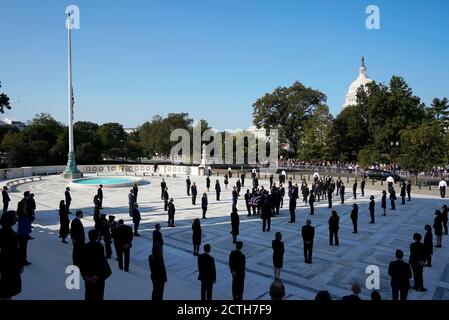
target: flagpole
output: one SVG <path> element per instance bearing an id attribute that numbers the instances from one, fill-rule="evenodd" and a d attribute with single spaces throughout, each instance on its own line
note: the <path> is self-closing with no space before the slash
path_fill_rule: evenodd
<path id="1" fill-rule="evenodd" d="M 68 160 L 66 168 L 63 174 L 64 177 L 70 179 L 82 177 L 82 173 L 77 169 L 75 158 L 74 142 L 73 131 L 73 97 L 72 74 L 72 65 L 71 42 L 71 30 L 70 11 L 67 15 L 67 19 L 66 24 L 68 31 L 68 125 L 69 145 Z"/>

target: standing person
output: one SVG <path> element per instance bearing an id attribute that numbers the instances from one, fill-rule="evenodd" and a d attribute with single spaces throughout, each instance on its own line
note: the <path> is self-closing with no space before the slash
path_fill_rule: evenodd
<path id="1" fill-rule="evenodd" d="M 436 247 L 439 248 L 442 246 L 442 242 L 443 224 L 442 226 L 443 222 L 442 214 L 440 210 L 436 210 L 435 213 L 434 223 L 433 226 L 436 239 Z"/>
<path id="2" fill-rule="evenodd" d="M 168 206 L 168 227 L 175 227 L 174 222 L 175 210 L 175 206 L 173 202 L 173 198 L 170 198 Z"/>
<path id="3" fill-rule="evenodd" d="M 237 237 L 239 234 L 239 229 L 240 221 L 238 213 L 236 208 L 233 208 L 231 215 L 231 232 L 233 240 L 233 243 L 237 243 Z"/>
<path id="4" fill-rule="evenodd" d="M 225 174 L 224 179 L 225 188 L 227 191 L 227 185 L 228 187 L 229 181 L 228 174 Z"/>
<path id="5" fill-rule="evenodd" d="M 236 187 L 238 195 L 239 197 L 240 195 L 241 189 L 242 185 L 241 187 L 241 182 L 239 178 L 236 182 Z"/>
<path id="6" fill-rule="evenodd" d="M 111 246 L 112 242 L 112 239 L 110 231 L 109 224 L 108 220 L 106 218 L 106 214 L 101 214 L 100 223 L 100 229 L 99 227 L 100 237 L 103 239 L 104 243 L 105 251 L 105 255 L 107 259 L 110 259 L 112 255 L 112 250 Z"/>
<path id="7" fill-rule="evenodd" d="M 294 223 L 296 219 L 296 200 L 297 198 L 293 195 L 290 197 L 289 204 L 290 219 L 289 223 Z"/>
<path id="8" fill-rule="evenodd" d="M 448 205 L 443 205 L 442 209 L 443 209 L 442 213 L 441 214 L 442 218 L 442 222 L 444 230 L 445 235 L 448 235 L 448 214 L 449 210 L 447 206 Z"/>
<path id="9" fill-rule="evenodd" d="M 163 252 L 162 248 L 158 243 L 152 247 L 152 254 L 148 257 L 152 283 L 153 284 L 152 299 L 154 301 L 159 301 L 163 300 L 163 296 L 165 284 L 167 281 L 167 275 L 164 261 L 163 256 Z"/>
<path id="10" fill-rule="evenodd" d="M 232 197 L 232 208 L 237 208 L 238 193 L 235 186 L 234 188 L 233 186 Z"/>
<path id="11" fill-rule="evenodd" d="M 204 192 L 201 200 L 202 210 L 202 217 L 203 219 L 207 219 L 206 214 L 208 206 L 208 200 L 206 192 L 205 194 Z"/>
<path id="12" fill-rule="evenodd" d="M 406 190 L 406 183 L 403 181 L 401 184 L 400 197 L 401 195 L 402 200 L 401 204 L 403 205 L 405 204 Z"/>
<path id="13" fill-rule="evenodd" d="M 70 230 L 70 234 L 73 246 L 72 257 L 73 265 L 80 267 L 81 263 L 82 255 L 82 250 L 85 244 L 85 233 L 83 224 L 81 220 L 83 216 L 83 212 L 80 210 L 76 210 L 76 217 L 71 221 Z"/>
<path id="14" fill-rule="evenodd" d="M 245 180 L 245 176 L 246 178 L 245 172 L 242 172 L 240 177 L 241 181 L 241 186 L 244 187 L 246 186 L 244 184 Z"/>
<path id="15" fill-rule="evenodd" d="M 190 196 L 191 182 L 190 178 L 191 177 L 187 176 L 186 183 L 187 196 Z"/>
<path id="16" fill-rule="evenodd" d="M 199 255 L 197 261 L 199 274 L 197 279 L 201 281 L 201 300 L 212 300 L 213 285 L 216 281 L 216 273 L 215 260 L 210 254 L 211 247 L 209 243 L 204 246 L 204 253 Z"/>
<path id="17" fill-rule="evenodd" d="M 85 244 L 82 250 L 82 254 L 80 271 L 82 276 L 85 281 L 85 301 L 101 301 L 104 299 L 105 281 L 109 278 L 112 273 L 108 262 L 105 256 L 103 245 L 99 241 L 99 235 L 97 230 L 93 229 L 88 232 L 89 242 Z"/>
<path id="18" fill-rule="evenodd" d="M 391 175 L 389 176 L 388 176 L 386 180 L 388 188 L 389 189 L 387 189 L 390 194 L 394 184 L 394 179 Z"/>
<path id="19" fill-rule="evenodd" d="M 396 209 L 395 200 L 397 199 L 396 197 L 396 193 L 394 189 L 395 188 L 391 188 L 390 197 L 391 206 L 391 210 L 395 210 Z"/>
<path id="20" fill-rule="evenodd" d="M 252 194 L 251 194 L 249 189 L 247 189 L 246 194 L 245 192 L 244 198 L 248 214 L 247 217 L 251 216 L 251 208 L 250 201 L 252 197 Z"/>
<path id="21" fill-rule="evenodd" d="M 356 191 L 357 189 L 357 179 L 355 179 L 353 185 L 353 189 L 352 187 L 353 191 L 353 198 L 356 199 L 357 199 Z"/>
<path id="22" fill-rule="evenodd" d="M 301 232 L 302 237 L 303 241 L 303 247 L 305 263 L 307 264 L 311 264 L 312 262 L 313 243 L 315 234 L 315 228 L 311 225 L 311 221 L 312 220 L 308 219 L 306 221 L 306 225 L 303 226 Z"/>
<path id="23" fill-rule="evenodd" d="M 410 288 L 410 283 L 409 281 L 412 277 L 412 273 L 411 268 L 409 263 L 403 261 L 404 254 L 402 250 L 396 250 L 395 257 L 396 255 L 396 260 L 389 263 L 388 273 L 391 278 L 392 300 L 397 301 L 399 297 L 401 301 L 407 300 L 408 292 Z"/>
<path id="24" fill-rule="evenodd" d="M 355 203 L 354 202 L 350 217 L 353 225 L 353 232 L 354 234 L 358 233 L 358 205 Z"/>
<path id="25" fill-rule="evenodd" d="M 428 267 L 432 267 L 432 263 L 433 245 L 433 239 L 432 228 L 430 225 L 426 225 L 425 228 L 424 244 L 426 256 L 426 262 L 425 266 Z"/>
<path id="26" fill-rule="evenodd" d="M 117 252 L 118 264 L 119 269 L 128 272 L 130 263 L 130 251 L 132 246 L 133 236 L 133 231 L 131 227 L 124 224 L 124 220 L 120 219 L 115 233 L 115 240 Z"/>
<path id="27" fill-rule="evenodd" d="M 157 244 L 159 244 L 163 249 L 163 238 L 162 234 L 160 230 L 161 230 L 161 226 L 158 222 L 155 226 L 155 230 L 153 232 L 153 247 Z"/>
<path id="28" fill-rule="evenodd" d="M 280 278 L 280 274 L 283 267 L 283 258 L 285 250 L 284 248 L 284 244 L 282 241 L 282 235 L 279 231 L 275 233 L 275 238 L 272 242 L 273 256 L 273 263 L 275 280 L 279 280 Z"/>
<path id="29" fill-rule="evenodd" d="M 334 242 L 334 237 L 335 239 L 335 245 L 339 246 L 338 229 L 339 231 L 339 216 L 338 214 L 334 209 L 328 221 L 329 229 L 329 241 L 331 246 L 333 246 Z"/>
<path id="30" fill-rule="evenodd" d="M 342 182 L 341 178 L 339 177 L 338 176 L 336 183 L 336 195 L 338 196 L 339 194 Z"/>
<path id="31" fill-rule="evenodd" d="M 8 210 L 9 203 L 11 200 L 8 193 L 8 188 L 7 186 L 3 186 L 2 194 L 3 206 L 3 213 L 6 213 Z"/>
<path id="32" fill-rule="evenodd" d="M 328 204 L 328 208 L 332 208 L 332 196 L 333 192 L 332 188 L 329 187 L 328 191 L 327 189 Z"/>
<path id="33" fill-rule="evenodd" d="M 135 196 L 133 190 L 134 189 L 130 189 L 129 192 L 128 196 L 129 212 L 129 216 L 132 217 L 132 213 L 134 206 L 135 201 L 136 203 Z"/>
<path id="34" fill-rule="evenodd" d="M 221 201 L 220 200 L 221 187 L 218 179 L 217 179 L 215 184 L 216 198 L 217 201 Z"/>
<path id="35" fill-rule="evenodd" d="M 19 254 L 19 258 L 21 266 L 26 266 L 32 264 L 27 259 L 27 249 L 31 231 L 31 222 L 29 218 L 24 210 L 17 210 L 17 222 L 18 226 L 17 228 L 17 232 L 19 243 L 18 242 Z"/>
<path id="36" fill-rule="evenodd" d="M 375 222 L 375 205 L 374 196 L 370 196 L 369 210 L 370 214 L 371 221 L 368 223 L 374 224 Z"/>
<path id="37" fill-rule="evenodd" d="M 245 255 L 241 251 L 243 244 L 241 240 L 236 243 L 236 249 L 230 253 L 229 260 L 229 265 L 232 276 L 232 293 L 234 301 L 239 301 L 243 300 L 244 284 L 245 277 L 246 259 Z"/>
<path id="38" fill-rule="evenodd" d="M 164 211 L 167 211 L 168 210 L 168 206 L 169 198 L 168 188 L 165 188 L 165 190 L 163 190 L 163 194 L 164 206 Z"/>
<path id="39" fill-rule="evenodd" d="M 353 283 L 351 286 L 351 294 L 346 296 L 343 296 L 342 299 L 344 301 L 361 301 L 361 299 L 359 296 L 361 292 L 361 286 L 357 283 Z"/>
<path id="40" fill-rule="evenodd" d="M 134 236 L 140 236 L 140 234 L 138 232 L 139 225 L 141 220 L 141 216 L 140 212 L 138 208 L 139 207 L 137 203 L 134 203 L 133 214 L 132 218 L 134 226 Z"/>
<path id="41" fill-rule="evenodd" d="M 361 196 L 364 197 L 364 191 L 365 189 L 366 181 L 364 177 L 363 176 L 361 182 L 360 186 L 361 192 Z"/>
<path id="42" fill-rule="evenodd" d="M 201 244 L 202 231 L 201 227 L 201 223 L 199 219 L 197 218 L 198 219 L 194 219 L 192 225 L 192 236 L 193 250 L 193 254 L 194 256 L 198 256 L 199 254 L 199 248 Z"/>
<path id="43" fill-rule="evenodd" d="M 137 202 L 138 198 L 138 187 L 137 183 L 134 183 L 132 189 L 134 196 L 135 202 Z"/>
<path id="44" fill-rule="evenodd" d="M 283 184 L 280 184 L 279 190 L 280 198 L 280 208 L 283 208 L 283 205 L 285 193 L 285 187 L 284 189 Z"/>
<path id="45" fill-rule="evenodd" d="M 197 186 L 196 186 L 195 182 L 194 182 L 191 188 L 192 204 L 192 205 L 196 205 L 197 190 Z"/>
<path id="46" fill-rule="evenodd" d="M 118 260 L 118 251 L 119 253 L 118 245 L 117 240 L 116 242 L 117 236 L 118 223 L 119 222 L 115 221 L 115 216 L 111 215 L 108 216 L 109 220 L 109 223 L 111 235 L 113 242 L 117 258 L 115 259 Z"/>
<path id="47" fill-rule="evenodd" d="M 270 186 L 269 188 L 271 191 L 271 189 L 273 185 L 274 178 L 272 174 L 270 174 L 269 179 Z"/>
<path id="48" fill-rule="evenodd" d="M 70 192 L 70 188 L 68 187 L 66 187 L 65 194 L 65 203 L 67 212 L 70 214 L 70 207 L 72 200 L 72 198 Z"/>
<path id="49" fill-rule="evenodd" d="M 381 204 L 381 208 L 383 209 L 383 213 L 382 216 L 386 216 L 386 206 L 387 208 L 386 200 L 387 194 L 385 190 L 382 191 Z"/>
<path id="50" fill-rule="evenodd" d="M 160 184 L 161 192 L 161 200 L 163 200 L 163 192 L 167 187 L 167 185 L 164 178 L 162 178 L 162 180 Z"/>
<path id="51" fill-rule="evenodd" d="M 64 200 L 60 201 L 59 209 L 60 225 L 59 234 L 59 238 L 61 238 L 63 243 L 67 243 L 66 239 L 69 233 L 70 224 L 70 220 L 66 208 Z"/>
<path id="52" fill-rule="evenodd" d="M 103 186 L 104 185 L 100 184 L 98 189 L 97 192 L 97 197 L 99 201 L 100 209 L 103 209 Z"/>
<path id="53" fill-rule="evenodd" d="M 93 203 L 94 201 L 94 210 L 93 219 L 95 223 L 95 229 L 97 229 L 98 230 L 100 226 L 99 222 L 100 220 L 100 202 L 97 195 L 95 195 L 94 198 Z"/>
<path id="54" fill-rule="evenodd" d="M 35 218 L 36 203 L 34 197 L 34 193 L 31 193 L 29 199 L 30 210 L 31 216 L 31 222 L 34 222 Z M 32 225 L 31 228 L 33 228 Z M 70 215 L 70 212 L 69 213 Z"/>
<path id="55" fill-rule="evenodd" d="M 407 201 L 411 201 L 411 190 L 412 184 L 410 180 L 408 180 L 406 188 L 407 195 L 408 199 Z"/>
<path id="56" fill-rule="evenodd" d="M 410 253 L 409 262 L 411 266 L 413 273 L 414 281 L 414 285 L 413 289 L 421 292 L 428 291 L 424 288 L 423 281 L 423 267 L 425 263 L 426 257 L 425 245 L 421 242 L 422 236 L 418 233 L 413 234 L 413 239 L 415 242 L 410 245 Z"/>
<path id="57" fill-rule="evenodd" d="M 229 178 L 232 178 L 232 171 L 231 167 L 228 167 L 228 174 Z"/>
<path id="58" fill-rule="evenodd" d="M 340 190 L 340 194 L 341 204 L 344 204 L 345 188 L 345 186 L 343 182 L 341 182 Z"/>
<path id="59" fill-rule="evenodd" d="M 447 184 L 443 177 L 439 183 L 439 187 L 440 193 L 441 198 L 445 198 L 446 191 L 447 187 Z"/>
<path id="60" fill-rule="evenodd" d="M 210 165 L 208 168 L 208 173 L 207 174 L 209 177 L 212 176 L 212 171 Z"/>
<path id="61" fill-rule="evenodd" d="M 263 198 L 262 211 L 262 215 L 261 217 L 263 221 L 262 226 L 262 228 L 263 232 L 268 231 L 270 231 L 271 225 L 272 210 L 271 205 L 271 196 L 270 196 L 267 191 Z"/>
<path id="62" fill-rule="evenodd" d="M 210 179 L 208 175 L 206 178 L 206 187 L 208 193 L 210 190 Z"/>
<path id="63" fill-rule="evenodd" d="M 313 191 L 312 191 L 309 196 L 310 213 L 310 215 L 314 215 L 314 208 L 315 196 Z"/>
<path id="64" fill-rule="evenodd" d="M 12 227 L 15 223 L 15 211 L 7 211 L 1 216 L 0 223 L 2 227 L 0 230 L 0 300 L 9 300 L 18 294 L 22 291 L 22 287 L 21 274 L 23 266 L 20 260 L 19 237 Z"/>

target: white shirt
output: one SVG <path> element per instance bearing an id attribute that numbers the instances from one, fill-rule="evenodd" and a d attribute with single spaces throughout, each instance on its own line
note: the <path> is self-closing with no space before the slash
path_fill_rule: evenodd
<path id="1" fill-rule="evenodd" d="M 284 169 L 281 173 L 281 175 L 286 176 L 286 173 Z"/>
<path id="2" fill-rule="evenodd" d="M 386 181 L 388 182 L 386 183 L 394 183 L 394 180 L 392 176 L 388 176 L 390 177 L 387 177 Z"/>
<path id="3" fill-rule="evenodd" d="M 442 188 L 440 187 L 445 187 L 446 189 L 447 185 L 447 184 L 445 180 L 441 180 L 439 183 L 439 187 Z"/>

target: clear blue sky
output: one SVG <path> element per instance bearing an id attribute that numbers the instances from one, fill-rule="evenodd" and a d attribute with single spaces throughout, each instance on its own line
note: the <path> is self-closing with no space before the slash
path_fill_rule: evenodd
<path id="1" fill-rule="evenodd" d="M 70 2 L 58 0 L 34 1 L 0 0 L 0 80 L 11 99 L 20 101 L 9 114 L 20 120 L 30 120 L 36 113 L 47 112 L 66 124 L 66 49 L 65 8 L 69 3 L 78 5 L 81 12 L 81 29 L 73 32 L 73 58 L 76 120 L 90 120 L 101 123 L 112 121 L 122 122 L 126 127 L 135 127 L 155 115 L 186 111 L 195 119 L 204 118 L 215 128 L 245 128 L 252 124 L 252 104 L 257 98 L 279 86 L 287 86 L 298 80 L 325 93 L 334 116 L 339 112 L 349 85 L 357 77 L 360 56 L 365 55 L 369 78 L 385 83 L 394 74 L 403 76 L 417 94 L 428 104 L 433 97 L 449 96 L 449 1 L 391 0 L 300 1 L 272 0 L 178 0 L 114 1 L 84 0 Z M 381 15 L 381 30 L 365 29 L 365 8 L 370 4 L 378 5 Z"/>

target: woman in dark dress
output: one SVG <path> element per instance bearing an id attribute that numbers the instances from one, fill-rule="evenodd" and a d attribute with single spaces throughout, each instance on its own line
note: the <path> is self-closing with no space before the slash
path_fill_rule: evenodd
<path id="1" fill-rule="evenodd" d="M 335 240 L 335 245 L 339 246 L 338 229 L 339 231 L 339 217 L 338 213 L 334 210 L 333 209 L 331 216 L 328 221 L 329 229 L 329 241 L 332 247 L 334 243 L 334 238 Z"/>
<path id="2" fill-rule="evenodd" d="M 386 205 L 387 198 L 387 194 L 385 190 L 382 191 L 381 203 L 381 207 L 383 210 L 383 214 L 381 215 L 386 216 L 386 211 L 387 203 Z"/>
<path id="3" fill-rule="evenodd" d="M 431 261 L 432 261 L 433 247 L 433 239 L 432 228 L 430 225 L 426 225 L 425 227 L 424 244 L 426 256 L 426 265 L 424 266 L 430 267 L 432 266 Z"/>
<path id="4" fill-rule="evenodd" d="M 236 208 L 233 208 L 233 210 L 231 214 L 231 225 L 232 229 L 231 232 L 233 239 L 233 243 L 236 243 L 237 241 L 237 236 L 239 233 L 239 226 L 240 222 L 238 213 Z"/>
<path id="5" fill-rule="evenodd" d="M 194 256 L 198 256 L 199 254 L 199 248 L 201 243 L 202 231 L 201 226 L 200 219 L 196 218 L 198 219 L 194 219 L 192 226 L 193 236 L 192 234 L 193 250 L 193 254 Z"/>
<path id="6" fill-rule="evenodd" d="M 442 215 L 440 210 L 436 210 L 435 213 L 434 223 L 433 226 L 436 239 L 436 247 L 440 248 L 441 247 L 442 237 L 443 228 L 442 221 Z"/>
<path id="7" fill-rule="evenodd" d="M 69 233 L 70 227 L 70 221 L 67 210 L 65 205 L 65 201 L 61 199 L 59 207 L 60 227 L 59 234 L 59 238 L 61 238 L 63 243 L 68 243 L 66 239 Z"/>
<path id="8" fill-rule="evenodd" d="M 167 281 L 167 276 L 162 251 L 161 244 L 157 243 L 153 246 L 152 253 L 149 257 L 149 265 L 151 273 L 151 278 L 153 285 L 152 300 L 158 301 L 163 300 L 163 295 L 165 284 Z"/>
<path id="9" fill-rule="evenodd" d="M 283 258 L 285 250 L 284 248 L 284 244 L 282 241 L 282 235 L 280 232 L 276 232 L 275 236 L 275 240 L 272 241 L 273 257 L 273 261 L 275 280 L 279 280 L 280 278 L 281 269 L 283 268 Z"/>
<path id="10" fill-rule="evenodd" d="M 12 229 L 15 219 L 15 211 L 8 211 L 3 214 L 0 221 L 1 225 L 0 234 L 0 300 L 9 300 L 14 296 L 18 294 L 22 291 L 21 276 L 22 266 L 20 261 L 19 240 L 17 233 Z"/>

